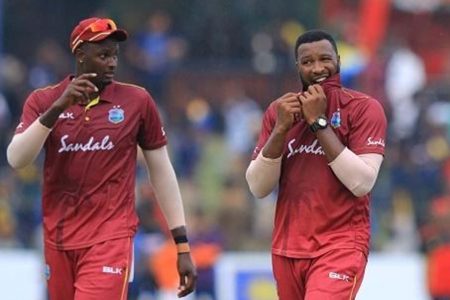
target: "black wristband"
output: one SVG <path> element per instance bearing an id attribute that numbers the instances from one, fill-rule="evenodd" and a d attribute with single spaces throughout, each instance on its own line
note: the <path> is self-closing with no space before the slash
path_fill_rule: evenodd
<path id="1" fill-rule="evenodd" d="M 328 121 L 326 117 L 327 116 L 321 115 L 310 125 L 310 130 L 314 133 L 315 133 L 319 130 L 324 129 L 328 127 Z"/>
<path id="2" fill-rule="evenodd" d="M 188 241 L 187 236 L 178 236 L 174 238 L 175 243 L 178 244 L 183 243 L 187 243 Z"/>

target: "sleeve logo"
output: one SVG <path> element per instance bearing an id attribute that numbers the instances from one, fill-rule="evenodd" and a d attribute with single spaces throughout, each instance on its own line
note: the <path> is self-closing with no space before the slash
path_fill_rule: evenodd
<path id="1" fill-rule="evenodd" d="M 385 140 L 382 138 L 377 138 L 369 137 L 367 140 L 367 146 L 380 146 L 385 147 Z"/>

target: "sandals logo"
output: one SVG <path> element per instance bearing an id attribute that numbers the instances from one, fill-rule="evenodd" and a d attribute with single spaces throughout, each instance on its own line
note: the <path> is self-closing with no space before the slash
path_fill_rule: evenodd
<path id="1" fill-rule="evenodd" d="M 373 145 L 374 146 L 380 146 L 385 147 L 385 140 L 382 138 L 377 138 L 369 137 L 367 140 L 367 145 L 369 146 Z"/>
<path id="2" fill-rule="evenodd" d="M 84 152 L 91 151 L 107 151 L 113 149 L 114 145 L 110 139 L 109 135 L 105 136 L 101 141 L 95 141 L 94 137 L 90 137 L 86 143 L 76 143 L 78 142 L 71 143 L 67 141 L 70 135 L 64 135 L 61 139 L 61 146 L 58 151 L 58 153 L 67 152 L 76 152 L 80 151 Z"/>
<path id="3" fill-rule="evenodd" d="M 323 149 L 319 144 L 317 139 L 314 140 L 312 144 L 308 145 L 299 145 L 298 147 L 294 148 L 293 144 L 295 143 L 296 139 L 292 139 L 288 144 L 288 148 L 289 152 L 287 156 L 287 158 L 289 158 L 296 154 L 303 153 L 319 155 L 325 155 L 325 153 Z"/>

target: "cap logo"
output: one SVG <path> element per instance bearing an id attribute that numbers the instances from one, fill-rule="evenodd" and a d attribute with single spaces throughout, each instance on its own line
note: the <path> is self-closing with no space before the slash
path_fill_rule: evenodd
<path id="1" fill-rule="evenodd" d="M 124 110 L 119 107 L 121 106 L 113 106 L 113 108 L 109 110 L 108 121 L 114 124 L 116 124 L 121 123 L 124 119 L 125 118 L 124 114 Z"/>

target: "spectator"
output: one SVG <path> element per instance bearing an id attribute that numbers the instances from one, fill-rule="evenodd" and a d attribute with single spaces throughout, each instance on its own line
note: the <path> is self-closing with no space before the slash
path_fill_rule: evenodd
<path id="1" fill-rule="evenodd" d="M 143 31 L 137 33 L 136 44 L 131 47 L 128 56 L 133 65 L 140 73 L 145 86 L 150 90 L 156 99 L 163 99 L 163 92 L 168 75 L 173 66 L 185 56 L 186 48 L 186 42 L 181 38 L 176 36 L 171 32 L 172 20 L 170 15 L 163 11 L 158 10 L 149 15 Z"/>

